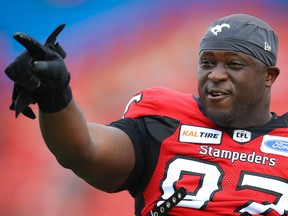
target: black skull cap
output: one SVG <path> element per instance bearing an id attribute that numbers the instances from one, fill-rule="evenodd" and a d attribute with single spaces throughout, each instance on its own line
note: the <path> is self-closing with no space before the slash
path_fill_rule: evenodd
<path id="1" fill-rule="evenodd" d="M 278 45 L 278 38 L 276 34 L 269 24 L 253 16 L 245 14 L 234 14 L 232 15 L 226 16 L 215 21 L 210 25 L 207 31 L 204 35 L 201 41 L 200 46 L 200 53 L 204 50 L 221 50 L 238 51 L 249 55 L 259 60 L 268 66 L 275 66 L 277 61 Z"/>

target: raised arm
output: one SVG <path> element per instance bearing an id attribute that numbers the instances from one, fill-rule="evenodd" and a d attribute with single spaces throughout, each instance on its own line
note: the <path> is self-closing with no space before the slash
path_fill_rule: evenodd
<path id="1" fill-rule="evenodd" d="M 132 143 L 128 136 L 121 130 L 113 127 L 92 123 L 87 123 L 83 113 L 73 98 L 69 84 L 70 76 L 63 59 L 65 57 L 65 53 L 58 44 L 54 44 L 56 37 L 62 29 L 57 28 L 48 38 L 44 46 L 25 34 L 19 33 L 15 34 L 14 38 L 26 48 L 27 50 L 6 68 L 5 72 L 14 83 L 12 102 L 10 109 L 15 110 L 17 116 L 21 113 L 31 118 L 36 118 L 29 106 L 32 103 L 37 103 L 39 107 L 39 122 L 41 131 L 46 144 L 61 165 L 70 169 L 90 184 L 97 188 L 108 192 L 112 192 L 118 189 L 125 181 L 134 167 L 135 157 Z"/>

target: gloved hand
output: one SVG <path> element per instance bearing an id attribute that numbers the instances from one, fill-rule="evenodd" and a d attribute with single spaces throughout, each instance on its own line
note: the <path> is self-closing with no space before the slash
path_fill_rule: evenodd
<path id="1" fill-rule="evenodd" d="M 72 98 L 71 88 L 69 87 L 70 75 L 63 60 L 67 54 L 57 42 L 55 45 L 56 38 L 66 25 L 63 24 L 58 26 L 47 39 L 44 46 L 29 36 L 22 33 L 13 34 L 15 39 L 27 49 L 20 55 L 6 68 L 5 73 L 14 83 L 14 87 L 12 97 L 12 103 L 10 107 L 11 110 L 15 110 L 16 117 L 21 113 L 30 118 L 34 119 L 35 115 L 29 105 L 37 103 L 41 111 L 50 113 L 59 111 L 63 109 L 68 105 Z"/>

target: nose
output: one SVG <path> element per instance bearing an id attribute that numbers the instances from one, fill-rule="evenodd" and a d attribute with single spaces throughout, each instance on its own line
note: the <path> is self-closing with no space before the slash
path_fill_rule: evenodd
<path id="1" fill-rule="evenodd" d="M 227 80 L 228 76 L 228 74 L 225 67 L 222 65 L 217 65 L 217 66 L 212 69 L 212 70 L 208 75 L 208 79 L 215 83 L 216 83 Z"/>

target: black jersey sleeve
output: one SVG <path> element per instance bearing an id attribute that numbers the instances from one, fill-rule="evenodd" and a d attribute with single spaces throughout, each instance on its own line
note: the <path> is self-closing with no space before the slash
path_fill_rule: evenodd
<path id="1" fill-rule="evenodd" d="M 152 175 L 157 164 L 159 158 L 159 154 L 163 141 L 174 133 L 179 124 L 178 120 L 167 117 L 161 116 L 145 116 L 143 117 L 134 119 L 130 118 L 125 118 L 117 121 L 110 124 L 110 126 L 116 127 L 124 131 L 130 138 L 133 144 L 135 153 L 135 158 L 136 160 L 134 168 L 127 180 L 119 189 L 119 191 L 128 189 L 132 196 L 136 196 L 136 193 L 142 192 L 148 183 Z"/>

